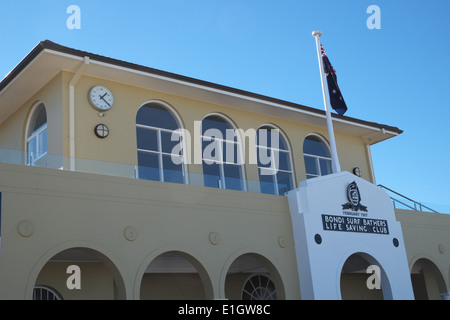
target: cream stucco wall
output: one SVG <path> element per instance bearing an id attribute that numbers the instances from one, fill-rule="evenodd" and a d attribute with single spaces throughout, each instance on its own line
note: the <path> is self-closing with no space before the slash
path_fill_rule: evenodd
<path id="1" fill-rule="evenodd" d="M 325 129 L 285 118 L 265 115 L 229 107 L 220 103 L 209 103 L 202 101 L 202 97 L 196 100 L 179 95 L 175 92 L 171 94 L 155 91 L 150 88 L 141 88 L 97 78 L 82 76 L 74 86 L 75 115 L 75 147 L 76 169 L 105 173 L 109 170 L 118 175 L 130 177 L 134 177 L 134 168 L 137 163 L 136 138 L 136 114 L 142 105 L 150 101 L 160 101 L 169 105 L 180 118 L 182 127 L 190 132 L 194 140 L 194 123 L 213 113 L 222 114 L 232 121 L 235 127 L 243 130 L 256 129 L 265 124 L 271 124 L 281 129 L 291 148 L 295 184 L 296 188 L 300 181 L 306 179 L 303 155 L 303 142 L 306 136 L 313 133 L 321 135 L 326 141 L 327 133 Z M 68 162 L 70 144 L 69 133 L 69 83 L 73 77 L 72 73 L 63 71 L 32 97 L 12 116 L 0 125 L 0 148 L 19 150 L 25 150 L 25 129 L 30 110 L 35 102 L 39 101 L 45 104 L 48 118 L 48 157 L 64 157 L 64 162 Z M 371 170 L 366 148 L 365 138 L 336 132 L 336 138 L 342 170 L 351 172 L 356 165 L 361 168 L 364 179 L 371 181 Z M 109 111 L 104 113 L 105 117 L 100 117 L 98 112 L 90 106 L 87 96 L 91 87 L 99 84 L 104 85 L 111 89 L 115 97 L 115 106 Z M 94 135 L 94 127 L 100 123 L 105 123 L 110 129 L 110 136 L 102 141 Z M 246 163 L 245 170 L 246 180 L 259 181 L 257 166 Z M 189 164 L 188 171 L 197 174 L 202 174 L 202 166 L 197 164 Z M 107 170 L 105 165 L 86 160 L 123 164 L 122 166 L 112 166 Z M 245 153 L 249 152 L 249 144 L 246 140 Z M 192 163 L 195 157 L 191 154 Z"/>

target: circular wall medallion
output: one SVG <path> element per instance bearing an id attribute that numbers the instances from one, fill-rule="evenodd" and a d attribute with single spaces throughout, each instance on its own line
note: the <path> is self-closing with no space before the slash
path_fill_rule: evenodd
<path id="1" fill-rule="evenodd" d="M 98 138 L 103 139 L 107 138 L 108 137 L 110 132 L 108 127 L 104 124 L 99 124 L 95 127 L 94 132 L 95 134 Z"/>
<path id="2" fill-rule="evenodd" d="M 137 237 L 137 230 L 135 228 L 131 227 L 126 227 L 124 230 L 124 235 L 125 239 L 126 239 L 130 241 L 134 241 Z"/>
<path id="3" fill-rule="evenodd" d="M 287 241 L 285 237 L 281 236 L 279 236 L 278 239 L 278 244 L 281 248 L 285 248 L 287 245 Z"/>
<path id="4" fill-rule="evenodd" d="M 213 245 L 218 245 L 220 241 L 220 237 L 218 233 L 216 232 L 211 232 L 209 235 L 209 242 Z"/>
<path id="5" fill-rule="evenodd" d="M 23 221 L 19 223 L 17 227 L 17 230 L 20 235 L 24 237 L 30 237 L 34 232 L 34 224 L 29 221 Z"/>

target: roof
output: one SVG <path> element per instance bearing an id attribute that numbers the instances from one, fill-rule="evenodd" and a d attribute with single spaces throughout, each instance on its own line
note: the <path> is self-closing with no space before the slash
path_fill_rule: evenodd
<path id="1" fill-rule="evenodd" d="M 231 96 L 247 99 L 247 100 L 260 102 L 290 110 L 297 110 L 306 114 L 319 116 L 321 118 L 325 118 L 325 111 L 295 103 L 274 98 L 263 95 L 242 90 L 181 75 L 176 74 L 144 66 L 91 53 L 67 47 L 48 40 L 40 42 L 0 83 L 0 108 L 3 108 L 1 97 L 6 89 L 44 52 L 51 53 L 56 53 L 62 57 L 78 57 L 78 63 L 86 57 L 91 61 L 103 66 L 114 66 L 121 70 L 134 71 L 141 75 L 143 74 L 167 80 L 181 84 L 187 84 L 205 90 L 210 90 Z M 383 134 L 390 133 L 388 137 L 374 139 L 372 144 L 403 133 L 403 131 L 396 127 L 363 120 L 346 116 L 342 116 L 333 113 L 332 116 L 338 123 L 346 123 L 357 124 L 363 127 L 372 128 L 379 131 Z M 2 121 L 2 114 L 0 110 L 0 124 Z M 63 68 L 66 70 L 72 68 Z"/>

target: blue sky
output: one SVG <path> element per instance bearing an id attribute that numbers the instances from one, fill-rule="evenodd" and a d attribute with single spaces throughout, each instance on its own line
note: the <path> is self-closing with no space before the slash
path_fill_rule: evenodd
<path id="1" fill-rule="evenodd" d="M 448 94 L 450 87 L 450 73 L 445 69 L 450 60 L 450 27 L 448 23 L 450 1 L 446 0 L 339 0 L 221 0 L 166 0 L 162 1 L 48 0 L 33 1 L 17 0 L 0 2 L 1 53 L 0 66 L 0 78 L 14 68 L 39 41 L 47 39 L 74 48 L 159 69 L 322 109 L 323 103 L 315 44 L 311 32 L 318 29 L 323 31 L 322 42 L 333 65 L 338 73 L 339 85 L 349 108 L 348 116 L 399 127 L 405 132 L 397 137 L 373 146 L 372 153 L 377 183 L 385 185 L 409 197 L 450 213 L 450 122 L 450 101 Z M 81 8 L 81 30 L 69 30 L 66 25 L 68 6 L 75 4 Z M 365 12 L 370 5 L 377 5 L 381 11 L 381 29 L 368 30 L 366 22 L 371 15 Z"/>

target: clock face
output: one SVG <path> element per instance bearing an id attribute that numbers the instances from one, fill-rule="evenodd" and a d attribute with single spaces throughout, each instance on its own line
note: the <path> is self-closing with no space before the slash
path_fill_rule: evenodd
<path id="1" fill-rule="evenodd" d="M 95 86 L 89 91 L 89 95 L 88 95 L 91 105 L 96 109 L 100 111 L 105 111 L 110 110 L 114 103 L 114 97 L 111 91 L 107 88 L 103 86 Z"/>

